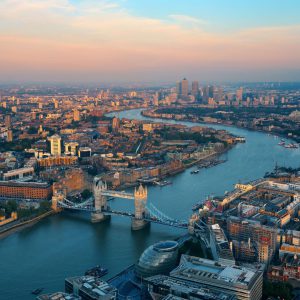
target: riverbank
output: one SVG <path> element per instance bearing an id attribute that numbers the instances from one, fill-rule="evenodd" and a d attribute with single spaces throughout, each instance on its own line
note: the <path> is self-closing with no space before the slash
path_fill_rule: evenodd
<path id="1" fill-rule="evenodd" d="M 55 214 L 55 212 L 51 210 L 47 212 L 32 219 L 21 222 L 17 224 L 15 224 L 2 230 L 0 230 L 0 239 L 7 237 L 9 235 L 19 231 L 23 229 L 31 226 L 35 224 L 41 220 L 51 215 Z"/>
<path id="2" fill-rule="evenodd" d="M 213 125 L 220 125 L 228 127 L 233 127 L 238 128 L 243 130 L 247 130 L 255 132 L 259 132 L 271 135 L 275 137 L 279 137 L 283 138 L 288 139 L 297 143 L 299 143 L 299 141 L 293 137 L 277 132 L 272 132 L 267 130 L 259 129 L 255 129 L 251 127 L 246 127 L 233 123 L 229 124 L 229 123 L 219 121 L 217 122 L 212 121 L 206 122 L 199 120 L 192 119 L 188 118 L 184 118 L 176 120 L 177 119 L 167 117 L 163 117 L 162 114 L 158 114 L 158 116 L 155 112 L 155 109 L 151 109 L 142 110 L 141 112 L 142 116 L 143 116 L 150 119 L 157 119 L 157 118 L 165 120 L 169 120 L 173 121 L 180 122 L 180 121 L 193 123 L 198 124 L 205 124 L 208 128 L 210 124 Z M 156 114 L 151 114 L 151 113 L 155 113 Z"/>
<path id="3" fill-rule="evenodd" d="M 97 265 L 103 265 L 109 269 L 110 274 L 117 274 L 130 265 L 137 261 L 143 251 L 149 246 L 159 241 L 174 239 L 183 233 L 180 229 L 154 224 L 142 231 L 132 232 L 130 228 L 130 219 L 123 217 L 112 217 L 110 222 L 92 224 L 87 213 L 69 213 L 51 215 L 51 222 L 46 219 L 28 230 L 18 232 L 5 239 L 1 240 L 0 254 L 2 258 L 0 278 L 3 288 L 1 292 L 2 299 L 15 299 L 32 300 L 31 290 L 41 287 L 47 287 L 46 292 L 52 292 L 64 289 L 64 278 L 81 274 L 88 268 Z M 237 182 L 246 182 L 263 177 L 266 172 L 274 169 L 275 163 L 289 167 L 299 167 L 300 155 L 300 149 L 293 151 L 280 147 L 274 138 L 262 133 L 231 127 L 219 126 L 215 128 L 227 130 L 236 135 L 245 137 L 247 142 L 236 146 L 229 151 L 226 163 L 220 165 L 216 168 L 203 168 L 197 175 L 193 175 L 189 172 L 183 172 L 172 178 L 173 184 L 160 188 L 153 186 L 148 186 L 148 201 L 160 210 L 174 219 L 187 220 L 192 213 L 191 209 L 195 203 L 202 201 L 209 195 L 223 195 L 225 191 L 230 191 Z M 115 199 L 110 205 L 113 210 L 134 212 L 134 205 L 132 201 Z M 121 112 L 118 117 L 127 119 L 148 120 L 140 115 L 140 110 Z M 194 124 L 177 121 L 176 123 L 189 126 Z"/>
<path id="4" fill-rule="evenodd" d="M 226 153 L 230 150 L 233 149 L 233 146 L 227 146 L 226 148 L 221 151 L 208 154 L 205 156 L 188 163 L 183 163 L 184 166 L 176 171 L 165 176 L 160 177 L 159 180 L 160 181 L 171 178 L 178 174 L 179 174 L 192 167 L 199 164 L 200 163 L 210 162 L 210 161 L 218 158 L 222 155 Z M 115 188 L 115 190 L 121 190 L 125 189 L 139 186 L 140 182 L 133 182 L 135 183 L 124 184 Z M 214 168 L 215 165 L 210 166 Z M 150 183 L 149 183 L 149 185 L 155 185 Z"/>

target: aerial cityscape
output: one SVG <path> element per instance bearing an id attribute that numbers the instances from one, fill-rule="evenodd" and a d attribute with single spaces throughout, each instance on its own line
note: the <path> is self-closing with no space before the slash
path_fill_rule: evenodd
<path id="1" fill-rule="evenodd" d="M 45 300 L 136 300 L 140 299 L 167 300 L 193 299 L 212 300 L 300 300 L 300 45 L 299 4 L 296 0 L 278 1 L 205 1 L 81 0 L 2 0 L 0 4 L 0 245 L 1 268 L 0 277 L 0 299 Z"/>

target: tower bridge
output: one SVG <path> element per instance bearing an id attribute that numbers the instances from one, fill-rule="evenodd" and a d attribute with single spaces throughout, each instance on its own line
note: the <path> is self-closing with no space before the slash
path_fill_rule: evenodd
<path id="1" fill-rule="evenodd" d="M 148 195 L 147 188 L 141 185 L 131 193 L 121 191 L 109 190 L 106 183 L 105 183 L 100 180 L 94 180 L 93 191 L 94 196 L 81 203 L 76 203 L 68 200 L 62 192 L 56 191 L 52 198 L 52 209 L 56 211 L 63 209 L 68 209 L 78 211 L 87 211 L 91 213 L 91 222 L 101 222 L 115 215 L 131 218 L 131 226 L 133 230 L 138 230 L 143 228 L 150 222 L 180 228 L 188 228 L 188 222 L 175 219 L 168 216 L 156 208 L 153 204 L 147 205 L 147 199 Z M 108 199 L 109 197 L 127 199 L 134 201 L 134 212 L 119 211 L 111 209 L 108 204 Z"/>

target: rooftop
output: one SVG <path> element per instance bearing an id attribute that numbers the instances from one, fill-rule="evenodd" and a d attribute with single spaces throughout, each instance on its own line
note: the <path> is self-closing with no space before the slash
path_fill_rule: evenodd
<path id="1" fill-rule="evenodd" d="M 244 289 L 248 289 L 253 283 L 256 278 L 260 276 L 260 272 L 256 272 L 251 269 L 234 265 L 227 265 L 211 260 L 190 256 L 182 254 L 180 264 L 176 269 L 171 272 L 171 276 L 177 276 L 181 278 L 186 278 L 192 280 L 192 278 L 199 280 L 200 283 L 201 280 L 218 282 L 227 285 L 238 285 Z"/>
<path id="2" fill-rule="evenodd" d="M 164 275 L 156 275 L 146 279 L 146 282 L 150 283 L 154 285 L 164 286 L 170 290 L 170 292 L 176 291 L 180 291 L 180 293 L 188 294 L 193 295 L 194 298 L 200 298 L 200 296 L 205 297 L 205 299 L 224 300 L 232 300 L 236 298 L 232 295 L 225 292 L 221 292 L 213 288 L 210 288 L 204 284 L 193 282 Z M 170 294 L 168 299 L 176 299 L 176 297 Z"/>
<path id="3" fill-rule="evenodd" d="M 90 295 L 99 296 L 109 295 L 113 295 L 117 292 L 116 288 L 104 281 L 94 277 L 90 276 L 78 276 L 80 277 L 76 277 L 66 278 L 66 281 L 71 283 L 72 284 L 80 287 L 80 289 Z"/>

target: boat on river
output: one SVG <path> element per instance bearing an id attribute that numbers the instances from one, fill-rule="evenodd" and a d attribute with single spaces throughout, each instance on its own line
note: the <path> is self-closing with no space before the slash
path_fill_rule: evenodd
<path id="1" fill-rule="evenodd" d="M 45 288 L 38 288 L 34 290 L 32 290 L 31 294 L 35 295 L 39 295 L 44 289 Z"/>
<path id="2" fill-rule="evenodd" d="M 189 173 L 194 174 L 198 174 L 199 173 L 199 169 L 192 171 Z"/>

